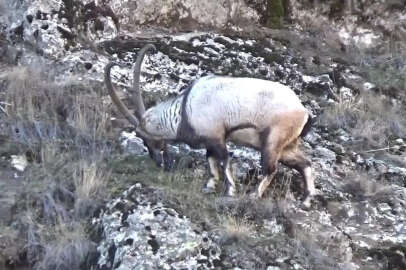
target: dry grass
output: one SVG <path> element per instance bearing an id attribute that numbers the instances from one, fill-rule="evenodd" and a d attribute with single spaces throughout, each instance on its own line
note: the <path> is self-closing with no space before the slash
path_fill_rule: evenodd
<path id="1" fill-rule="evenodd" d="M 18 228 L 17 237 L 19 241 L 25 243 L 25 247 L 15 251 L 14 257 L 19 259 L 10 262 L 12 267 L 25 260 L 33 269 L 89 269 L 87 261 L 95 251 L 95 244 L 88 239 L 84 227 L 106 197 L 106 184 L 110 174 L 103 163 L 110 150 L 107 139 L 110 131 L 110 105 L 103 101 L 93 87 L 72 80 L 64 85 L 57 83 L 42 73 L 40 68 L 36 70 L 28 68 L 16 67 L 2 77 L 6 80 L 0 92 L 0 104 L 6 104 L 0 119 L 1 128 L 0 133 L 6 142 L 12 142 L 18 146 L 13 154 L 25 155 L 31 163 L 26 169 L 21 178 L 24 183 L 21 187 L 21 194 L 16 206 Z"/>
<path id="2" fill-rule="evenodd" d="M 101 163 L 94 160 L 82 160 L 76 161 L 70 160 L 71 156 L 58 156 L 53 162 L 43 162 L 29 168 L 26 185 L 26 192 L 22 198 L 19 211 L 27 213 L 18 215 L 20 222 L 26 228 L 26 232 L 20 232 L 27 243 L 25 250 L 27 262 L 35 269 L 45 270 L 52 269 L 87 269 L 88 260 L 95 258 L 95 243 L 89 240 L 85 227 L 89 219 L 93 217 L 95 210 L 99 207 L 106 194 L 104 189 L 109 173 Z"/>
<path id="3" fill-rule="evenodd" d="M 383 182 L 378 182 L 371 176 L 366 173 L 362 173 L 358 172 L 348 175 L 345 179 L 345 183 L 343 187 L 344 192 L 348 193 L 354 196 L 355 199 L 359 200 L 363 200 L 367 197 L 371 197 L 388 189 L 387 183 Z"/>
<path id="4" fill-rule="evenodd" d="M 101 195 L 105 189 L 107 180 L 110 175 L 94 161 L 90 163 L 84 160 L 79 162 L 77 170 L 75 170 L 73 181 L 75 186 L 75 191 L 77 198 L 82 199 L 88 199 L 95 198 Z"/>
<path id="5" fill-rule="evenodd" d="M 339 102 L 335 103 L 324 111 L 321 117 L 320 123 L 333 129 L 341 128 L 350 132 L 355 138 L 362 141 L 361 147 L 365 148 L 376 147 L 386 147 L 392 139 L 406 136 L 406 121 L 404 108 L 400 105 L 396 104 L 392 104 L 387 100 L 377 94 L 365 93 L 356 99 L 348 99 L 340 98 Z"/>
<path id="6" fill-rule="evenodd" d="M 99 141 L 105 140 L 111 128 L 109 116 L 110 116 L 110 105 L 104 101 L 92 87 L 72 81 L 62 85 L 55 82 L 38 71 L 27 68 L 17 67 L 6 74 L 7 85 L 4 92 L 0 95 L 0 101 L 8 105 L 4 107 L 8 117 L 2 121 L 9 121 L 10 130 L 20 134 L 7 134 L 5 135 L 19 136 L 20 141 L 30 144 L 48 143 L 51 140 L 65 139 L 81 146 L 84 144 L 90 145 Z"/>
<path id="7" fill-rule="evenodd" d="M 5 265 L 11 265 L 18 264 L 20 260 L 19 255 L 20 250 L 23 248 L 23 243 L 19 237 L 18 232 L 15 228 L 7 227 L 0 225 L 0 266 Z"/>
<path id="8" fill-rule="evenodd" d="M 291 189 L 292 179 L 293 181 L 293 176 L 292 172 L 287 172 L 286 169 L 284 173 L 277 173 L 275 177 L 271 183 L 268 188 L 269 189 L 269 193 L 271 197 L 278 201 L 283 200 L 290 198 L 294 197 L 293 196 Z"/>
<path id="9" fill-rule="evenodd" d="M 74 96 L 73 99 L 72 109 L 67 118 L 67 122 L 78 132 L 83 135 L 87 134 L 95 140 L 106 136 L 108 132 L 111 128 L 110 124 L 110 105 L 106 103 L 94 92 L 85 93 Z"/>
<path id="10" fill-rule="evenodd" d="M 40 154 L 39 156 L 41 163 L 45 164 L 49 164 L 53 163 L 59 159 L 61 154 L 60 152 L 61 150 L 59 145 L 55 142 L 48 142 L 50 143 L 43 144 L 40 149 Z"/>
<path id="11" fill-rule="evenodd" d="M 393 41 L 389 41 L 387 52 L 384 53 L 378 56 L 376 54 L 372 55 L 365 55 L 360 62 L 360 69 L 368 80 L 376 85 L 381 91 L 390 96 L 404 99 L 406 96 L 404 90 L 406 90 L 406 57 L 404 45 L 405 41 L 396 42 L 403 45 L 399 48 L 393 48 L 390 45 Z"/>
<path id="12" fill-rule="evenodd" d="M 296 240 L 295 238 L 296 246 L 296 257 L 306 259 L 307 265 L 311 265 L 313 270 L 332 270 L 339 269 L 335 258 L 331 256 L 331 253 L 334 254 L 337 252 L 337 246 L 333 238 L 327 239 L 328 243 L 318 243 L 315 235 L 310 235 L 304 232 L 296 235 Z M 340 258 L 340 260 L 345 260 L 345 258 Z"/>
<path id="13" fill-rule="evenodd" d="M 33 121 L 40 119 L 53 120 L 48 117 L 56 116 L 51 114 L 50 113 L 50 109 L 54 107 L 60 102 L 62 93 L 53 83 L 48 81 L 38 70 L 34 70 L 24 67 L 16 67 L 6 74 L 8 85 L 4 94 L 4 101 L 10 106 L 7 106 L 7 112 L 10 117 L 27 119 Z"/>
<path id="14" fill-rule="evenodd" d="M 31 261 L 34 270 L 49 270 L 80 269 L 86 269 L 88 266 L 88 261 L 90 258 L 95 256 L 96 249 L 96 245 L 89 240 L 88 239 L 87 234 L 83 225 L 79 223 L 72 223 L 58 222 L 51 228 L 47 228 L 47 231 L 43 231 L 39 234 L 37 229 L 36 234 L 41 236 L 39 237 L 32 236 L 31 238 L 37 238 L 31 241 L 31 252 L 32 254 Z"/>
<path id="15" fill-rule="evenodd" d="M 105 168 L 100 166 L 101 163 L 93 161 L 89 162 L 85 160 L 83 160 L 78 163 L 77 167 L 74 172 L 73 176 L 73 180 L 75 188 L 75 204 L 74 208 L 77 219 L 86 219 L 93 216 L 96 210 L 100 207 L 101 199 L 105 197 L 107 193 L 106 191 L 107 181 L 110 177 L 110 172 Z"/>
<path id="16" fill-rule="evenodd" d="M 232 216 L 221 216 L 220 215 L 219 220 L 218 230 L 222 231 L 228 237 L 239 239 L 243 239 L 253 235 L 254 232 L 255 234 L 255 223 L 244 218 L 239 218 Z"/>

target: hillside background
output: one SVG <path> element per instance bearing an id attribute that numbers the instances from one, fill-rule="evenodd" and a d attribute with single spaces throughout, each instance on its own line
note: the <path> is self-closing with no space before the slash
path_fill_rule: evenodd
<path id="1" fill-rule="evenodd" d="M 68 0 L 0 0 L 0 269 L 269 269 L 406 269 L 406 0 L 205 0 L 108 0 L 90 1 Z M 168 171 L 156 168 L 133 129 L 112 104 L 104 84 L 103 67 L 110 61 L 122 62 L 127 68 L 113 68 L 113 81 L 126 103 L 134 109 L 130 96 L 133 80 L 131 68 L 140 48 L 151 42 L 158 49 L 146 56 L 142 67 L 141 84 L 146 105 L 150 106 L 179 93 L 194 80 L 208 74 L 252 77 L 281 82 L 294 90 L 315 119 L 312 130 L 303 140 L 302 148 L 312 160 L 318 194 L 309 210 L 301 206 L 302 180 L 298 173 L 281 166 L 264 199 L 254 200 L 245 195 L 258 183 L 261 176 L 258 153 L 249 149 L 228 145 L 233 157 L 234 174 L 239 178 L 237 198 L 226 198 L 221 191 L 212 195 L 202 194 L 201 187 L 209 176 L 204 150 L 192 150 L 185 145 L 171 145 L 170 150 L 172 163 Z"/>

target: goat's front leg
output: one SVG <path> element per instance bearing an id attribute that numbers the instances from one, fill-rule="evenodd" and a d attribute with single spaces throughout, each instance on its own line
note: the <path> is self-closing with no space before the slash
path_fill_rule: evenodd
<path id="1" fill-rule="evenodd" d="M 226 190 L 225 192 L 227 196 L 234 196 L 236 191 L 235 184 L 232 173 L 231 168 L 230 159 L 228 158 L 228 154 L 226 146 L 224 143 L 212 143 L 207 149 L 207 160 L 208 158 L 210 172 L 212 177 L 211 177 L 203 188 L 203 192 L 208 193 L 215 192 L 216 187 L 221 177 L 219 166 L 221 162 L 223 166 L 223 173 L 225 177 L 226 183 Z"/>

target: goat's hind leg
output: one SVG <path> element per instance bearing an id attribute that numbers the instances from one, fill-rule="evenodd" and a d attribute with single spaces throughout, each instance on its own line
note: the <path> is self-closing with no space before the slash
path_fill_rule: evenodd
<path id="1" fill-rule="evenodd" d="M 224 163 L 224 170 L 226 181 L 226 195 L 229 196 L 234 196 L 236 192 L 236 187 L 232 171 L 231 166 L 231 158 L 227 156 L 227 157 Z"/>
<path id="2" fill-rule="evenodd" d="M 281 157 L 281 162 L 285 165 L 289 167 L 297 170 L 302 176 L 304 180 L 305 191 L 303 204 L 306 208 L 311 206 L 311 201 L 316 192 L 314 184 L 314 179 L 312 173 L 311 163 L 298 148 L 295 143 L 293 146 L 284 150 Z"/>
<path id="3" fill-rule="evenodd" d="M 260 183 L 258 187 L 257 195 L 260 199 L 262 197 L 266 189 L 272 181 L 277 171 L 277 167 L 280 154 L 280 147 L 281 143 L 277 139 L 279 138 L 272 138 L 272 134 L 269 134 L 265 140 L 264 145 L 261 156 L 262 166 L 264 177 Z"/>

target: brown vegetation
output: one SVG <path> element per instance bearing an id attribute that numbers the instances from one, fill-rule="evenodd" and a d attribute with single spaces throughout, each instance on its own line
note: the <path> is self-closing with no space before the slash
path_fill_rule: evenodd
<path id="1" fill-rule="evenodd" d="M 15 243 L 14 249 L 8 248 L 0 251 L 0 265 L 12 267 L 27 263 L 34 269 L 78 269 L 89 264 L 88 260 L 95 254 L 95 243 L 90 240 L 87 230 L 87 223 L 101 205 L 107 194 L 105 188 L 110 173 L 103 160 L 110 149 L 107 139 L 110 128 L 109 107 L 92 88 L 75 83 L 61 85 L 48 78 L 38 70 L 20 67 L 15 67 L 5 74 L 0 94 L 0 101 L 5 105 L 0 120 L 2 141 L 0 146 L 3 159 L 10 159 L 12 154 L 25 156 L 30 163 L 17 181 L 21 181 L 20 185 L 11 188 L 18 188 L 17 193 L 19 197 L 15 210 L 18 214 L 11 218 L 14 224 L 20 224 L 9 232 L 9 224 L 2 224 L 0 236 L 4 243 L 11 242 Z M 11 170 L 10 165 L 6 163 L 1 165 L 3 170 Z"/>
<path id="2" fill-rule="evenodd" d="M 333 129 L 341 128 L 350 132 L 355 138 L 361 140 L 360 146 L 366 150 L 371 148 L 385 147 L 394 139 L 406 136 L 406 122 L 404 106 L 401 104 L 395 104 L 378 94 L 370 93 L 362 93 L 359 97 L 346 99 L 344 97 L 340 97 L 339 101 L 328 107 L 323 113 L 320 120 L 321 124 Z"/>

